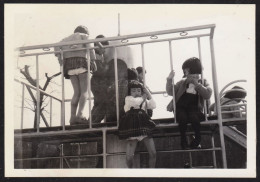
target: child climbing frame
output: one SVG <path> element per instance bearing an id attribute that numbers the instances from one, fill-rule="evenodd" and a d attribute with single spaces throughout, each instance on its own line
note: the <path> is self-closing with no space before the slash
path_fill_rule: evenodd
<path id="1" fill-rule="evenodd" d="M 218 116 L 218 122 L 220 135 L 222 155 L 223 165 L 225 169 L 227 167 L 226 160 L 225 146 L 223 132 L 222 120 L 218 90 L 217 76 L 215 60 L 214 47 L 213 40 L 215 25 L 211 24 L 209 25 L 198 26 L 183 28 L 173 29 L 160 31 L 150 32 L 120 36 L 104 38 L 73 42 L 48 44 L 31 46 L 21 47 L 17 48 L 20 52 L 20 57 L 32 56 L 36 57 L 36 77 L 37 105 L 39 106 L 40 93 L 41 91 L 39 87 L 39 56 L 47 54 L 51 54 L 60 53 L 62 58 L 65 51 L 62 50 L 62 46 L 68 45 L 73 46 L 80 44 L 84 44 L 107 41 L 116 41 L 120 40 L 122 42 L 119 44 L 102 46 L 106 49 L 110 48 L 114 49 L 114 59 L 115 81 L 116 103 L 117 129 L 119 121 L 119 103 L 118 78 L 117 57 L 118 59 L 117 50 L 118 47 L 136 45 L 141 45 L 142 62 L 142 66 L 145 71 L 145 60 L 144 45 L 147 44 L 159 42 L 169 42 L 170 69 L 173 70 L 172 40 L 173 41 L 185 39 L 197 39 L 198 41 L 199 58 L 202 60 L 201 52 L 201 48 L 200 37 L 209 37 L 211 54 L 212 72 L 213 83 L 215 103 L 216 103 Z M 61 69 L 62 75 L 61 79 L 62 85 L 62 98 L 60 99 L 61 103 L 61 122 L 62 130 L 65 131 L 65 93 L 63 71 L 63 64 L 61 64 Z M 88 61 L 88 65 L 90 64 L 89 50 L 93 49 L 97 49 L 100 47 L 93 47 L 91 48 L 82 48 L 80 49 L 74 48 L 73 51 L 87 49 Z M 89 98 L 91 97 L 90 73 L 89 66 L 88 66 L 88 90 Z M 40 107 L 37 107 L 37 132 L 39 132 L 40 114 Z M 100 129 L 92 128 L 92 119 L 90 114 L 89 117 L 90 118 L 89 125 L 89 130 L 95 131 Z M 50 50 L 55 47 L 59 47 L 61 49 L 58 51 L 52 51 Z M 91 103 L 89 99 L 89 114 L 91 111 Z M 39 52 L 27 53 L 25 52 L 32 51 L 36 50 Z M 176 105 L 173 101 L 173 107 L 176 112 Z M 160 38 L 162 36 L 166 35 L 170 36 L 166 38 Z M 146 85 L 145 73 L 144 76 L 144 85 Z M 175 95 L 173 92 L 173 100 L 175 100 Z M 205 111 L 205 120 L 207 120 L 206 113 Z M 204 102 L 204 108 L 206 112 L 206 107 Z M 175 112 L 174 117 L 176 118 Z M 160 94 L 165 93 L 161 92 Z M 202 76 L 203 79 L 203 73 Z"/>

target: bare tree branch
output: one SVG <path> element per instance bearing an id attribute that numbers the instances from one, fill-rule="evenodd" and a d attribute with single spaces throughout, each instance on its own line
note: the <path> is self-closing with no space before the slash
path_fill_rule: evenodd
<path id="1" fill-rule="evenodd" d="M 27 107 L 23 107 L 26 109 L 28 109 L 34 112 L 36 111 L 32 109 Z"/>

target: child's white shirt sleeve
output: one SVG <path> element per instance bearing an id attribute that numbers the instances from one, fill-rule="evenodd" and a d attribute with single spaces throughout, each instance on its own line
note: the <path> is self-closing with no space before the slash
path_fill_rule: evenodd
<path id="1" fill-rule="evenodd" d="M 156 108 L 156 104 L 153 98 L 151 98 L 151 99 L 146 101 L 147 103 L 147 109 L 155 109 Z"/>

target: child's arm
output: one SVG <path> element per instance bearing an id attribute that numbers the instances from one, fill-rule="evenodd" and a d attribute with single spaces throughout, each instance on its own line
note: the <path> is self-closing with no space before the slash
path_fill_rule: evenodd
<path id="1" fill-rule="evenodd" d="M 195 89 L 199 94 L 200 95 L 205 99 L 210 99 L 212 92 L 212 90 L 206 80 L 204 80 L 204 85 L 203 85 L 200 83 L 199 83 L 197 79 L 192 78 L 188 76 L 187 77 L 186 83 L 188 84 L 191 83 L 195 85 Z"/>
<path id="2" fill-rule="evenodd" d="M 90 52 L 90 60 L 95 60 L 96 59 L 96 55 L 95 54 L 94 49 L 89 50 Z M 81 39 L 84 40 L 88 40 L 89 37 L 88 36 L 84 34 L 85 35 L 81 35 Z M 91 48 L 92 46 L 89 44 L 85 44 L 86 49 L 87 48 Z"/>
<path id="3" fill-rule="evenodd" d="M 167 94 L 171 96 L 173 96 L 173 86 L 172 81 L 175 75 L 175 74 L 174 70 L 172 70 L 167 78 L 166 89 Z M 180 87 L 182 80 L 178 82 L 174 85 L 174 90 L 176 94 L 177 92 Z"/>
<path id="4" fill-rule="evenodd" d="M 143 99 L 147 99 L 146 103 L 147 101 L 147 109 L 155 109 L 156 108 L 156 104 L 152 97 L 151 93 L 150 93 L 149 89 L 148 89 L 144 87 L 143 91 L 144 89 L 144 92 Z"/>

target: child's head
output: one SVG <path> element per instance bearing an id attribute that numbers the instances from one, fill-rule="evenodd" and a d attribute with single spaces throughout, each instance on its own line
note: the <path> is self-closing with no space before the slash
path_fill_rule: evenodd
<path id="1" fill-rule="evenodd" d="M 223 97 L 230 99 L 244 99 L 246 96 L 247 95 L 245 90 L 241 87 L 237 86 L 234 86 L 230 91 L 226 93 Z"/>
<path id="2" fill-rule="evenodd" d="M 182 68 L 184 73 L 184 77 L 185 77 L 190 74 L 201 74 L 202 70 L 202 68 L 201 63 L 199 59 L 195 57 L 193 57 L 188 59 L 183 63 Z"/>
<path id="3" fill-rule="evenodd" d="M 136 69 L 138 73 L 138 77 L 139 81 L 142 81 L 143 79 L 143 67 L 137 67 Z M 146 74 L 146 71 L 145 72 Z"/>
<path id="4" fill-rule="evenodd" d="M 76 28 L 74 31 L 74 33 L 83 33 L 89 35 L 89 32 L 87 27 L 81 25 L 77 27 Z"/>
<path id="5" fill-rule="evenodd" d="M 139 82 L 135 80 L 133 80 L 129 82 L 128 85 L 128 95 L 130 95 L 134 97 L 141 97 L 143 92 L 143 85 Z"/>
<path id="6" fill-rule="evenodd" d="M 104 41 L 100 43 L 104 46 L 109 45 L 109 42 L 108 41 Z M 100 55 L 101 53 L 99 49 L 95 49 L 95 53 Z M 101 38 L 105 38 L 105 36 L 103 35 L 98 35 L 96 38 L 96 39 Z M 94 45 L 95 47 L 98 46 L 98 43 L 95 42 Z"/>
<path id="7" fill-rule="evenodd" d="M 128 79 L 129 81 L 134 80 L 138 80 L 138 74 L 136 69 L 134 68 L 127 68 Z"/>

